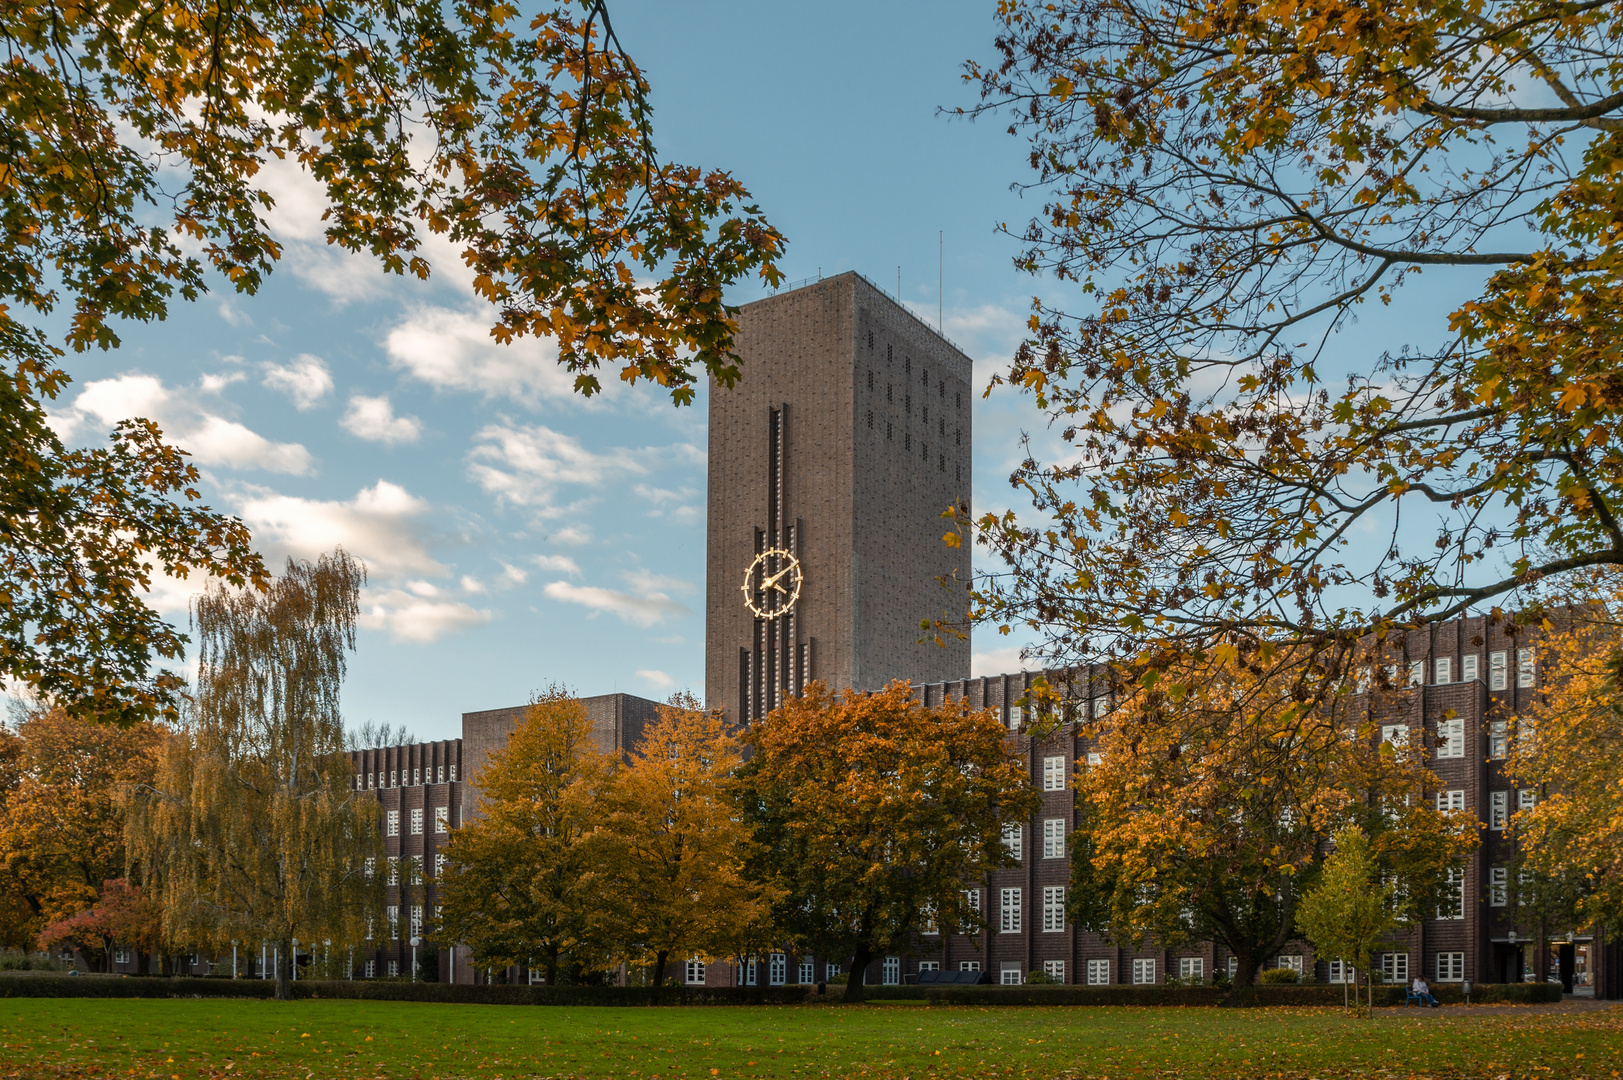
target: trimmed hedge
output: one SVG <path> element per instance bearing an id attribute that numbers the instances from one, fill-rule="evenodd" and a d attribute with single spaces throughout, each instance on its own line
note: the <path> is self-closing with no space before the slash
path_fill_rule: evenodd
<path id="1" fill-rule="evenodd" d="M 355 980 L 301 980 L 291 984 L 295 999 L 337 999 L 515 1005 L 646 1006 L 653 1003 L 651 987 L 487 985 Z M 0 976 L 0 997 L 153 998 L 245 998 L 268 999 L 274 997 L 274 980 L 250 979 L 181 978 L 38 975 L 22 977 Z M 667 986 L 660 992 L 661 1005 L 791 1005 L 819 999 L 815 987 L 795 986 L 765 987 L 699 987 Z M 820 1000 L 838 996 L 838 987 Z"/>
<path id="2" fill-rule="evenodd" d="M 871 1000 L 925 1000 L 934 1005 L 1159 1006 L 1213 1007 L 1338 1006 L 1343 1004 L 1343 988 L 1339 985 L 1316 984 L 1308 985 L 1264 984 L 1229 992 L 1214 986 L 1172 987 L 1161 985 L 1139 986 L 1128 985 L 1088 986 L 1074 985 L 867 987 L 866 997 Z M 1560 985 L 1545 983 L 1516 984 L 1474 984 L 1471 1001 L 1478 1004 L 1558 1002 L 1562 998 Z M 1403 1006 L 1406 990 L 1400 986 L 1376 986 L 1373 999 L 1376 1006 Z M 1465 1000 L 1461 984 L 1434 985 L 1433 994 L 1443 1004 L 1461 1004 Z"/>

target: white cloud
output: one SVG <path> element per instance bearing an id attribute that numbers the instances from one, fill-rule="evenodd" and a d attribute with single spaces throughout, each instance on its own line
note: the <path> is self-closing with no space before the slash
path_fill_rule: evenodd
<path id="1" fill-rule="evenodd" d="M 222 299 L 218 303 L 218 311 L 222 319 L 235 328 L 240 328 L 245 326 L 252 325 L 252 319 L 231 301 Z"/>
<path id="2" fill-rule="evenodd" d="M 231 385 L 244 380 L 247 376 L 241 371 L 213 374 L 205 374 L 200 380 L 200 388 L 204 393 L 216 395 Z"/>
<path id="3" fill-rule="evenodd" d="M 690 609 L 661 592 L 639 595 L 597 587 L 579 586 L 563 581 L 548 583 L 544 590 L 545 596 L 561 602 L 575 604 L 597 611 L 611 612 L 629 624 L 648 627 L 666 618 L 692 614 Z"/>
<path id="4" fill-rule="evenodd" d="M 600 486 L 612 478 L 627 474 L 645 474 L 648 470 L 641 459 L 655 451 L 633 451 L 618 447 L 601 454 L 588 449 L 578 440 L 541 425 L 521 427 L 505 422 L 486 426 L 476 436 L 477 444 L 470 453 L 470 475 L 481 487 L 501 501 L 536 510 L 542 517 L 559 511 L 554 502 L 559 488 L 566 485 Z"/>
<path id="5" fill-rule="evenodd" d="M 550 541 L 568 546 L 583 546 L 591 542 L 592 537 L 590 531 L 585 529 L 569 526 L 552 533 L 546 538 Z M 579 572 L 577 567 L 575 572 Z"/>
<path id="6" fill-rule="evenodd" d="M 973 677 L 991 676 L 1022 671 L 1035 671 L 1043 668 L 1039 659 L 1024 659 L 1020 657 L 1021 648 L 1017 646 L 1004 646 L 998 648 L 973 652 L 971 665 Z"/>
<path id="7" fill-rule="evenodd" d="M 391 445 L 416 441 L 421 436 L 422 424 L 415 416 L 396 417 L 387 396 L 370 397 L 354 394 L 350 399 L 346 413 L 342 420 L 343 427 L 358 438 Z"/>
<path id="8" fill-rule="evenodd" d="M 668 690 L 676 685 L 676 680 L 665 672 L 654 669 L 639 669 L 636 673 L 637 678 L 659 690 Z"/>
<path id="9" fill-rule="evenodd" d="M 531 561 L 543 570 L 551 572 L 562 572 L 577 576 L 581 575 L 581 569 L 573 559 L 567 556 L 540 554 L 531 557 Z"/>
<path id="10" fill-rule="evenodd" d="M 498 586 L 509 587 L 525 584 L 528 579 L 528 573 L 520 568 L 507 564 L 503 564 L 503 572 L 498 579 Z M 577 567 L 575 573 L 579 572 Z"/>
<path id="11" fill-rule="evenodd" d="M 300 411 L 308 410 L 320 402 L 333 388 L 334 384 L 327 366 L 321 358 L 310 354 L 301 354 L 288 365 L 265 364 L 263 385 L 288 396 Z"/>
<path id="12" fill-rule="evenodd" d="M 687 580 L 664 575 L 655 574 L 643 569 L 640 568 L 621 572 L 621 576 L 633 590 L 639 593 L 672 592 L 690 593 L 696 591 L 696 586 Z"/>
<path id="13" fill-rule="evenodd" d="M 418 309 L 388 333 L 383 344 L 395 367 L 436 388 L 476 392 L 488 399 L 502 395 L 531 405 L 542 399 L 564 399 L 574 396 L 573 377 L 558 364 L 555 344 L 526 337 L 505 346 L 490 337 L 490 317 L 443 307 L 427 306 Z"/>
<path id="14" fill-rule="evenodd" d="M 358 492 L 353 499 L 341 501 L 308 499 L 255 489 L 239 502 L 238 511 L 258 541 L 274 555 L 314 559 L 340 545 L 367 564 L 370 577 L 383 581 L 397 581 L 417 575 L 443 576 L 447 569 L 429 554 L 418 524 L 430 508 L 427 502 L 392 482 L 382 480 Z"/>
<path id="15" fill-rule="evenodd" d="M 309 472 L 314 462 L 310 453 L 299 443 L 275 443 L 239 423 L 204 410 L 191 392 L 166 386 L 157 377 L 133 373 L 87 383 L 69 409 L 52 417 L 53 426 L 65 440 L 92 426 L 100 433 L 109 430 L 121 420 L 139 417 L 155 421 L 170 441 L 188 451 L 199 464 L 240 469 L 255 468 L 300 476 Z"/>
<path id="16" fill-rule="evenodd" d="M 362 601 L 363 611 L 360 621 L 363 626 L 388 633 L 393 640 L 424 644 L 432 642 L 445 635 L 490 621 L 494 615 L 489 609 L 476 609 L 463 602 L 419 595 L 414 591 L 395 590 L 368 590 Z"/>

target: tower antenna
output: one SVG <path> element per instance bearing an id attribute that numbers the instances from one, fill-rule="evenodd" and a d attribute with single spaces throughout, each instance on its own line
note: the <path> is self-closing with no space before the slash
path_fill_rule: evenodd
<path id="1" fill-rule="evenodd" d="M 944 230 L 938 230 L 938 334 L 944 334 L 944 304 L 943 293 L 944 271 Z"/>

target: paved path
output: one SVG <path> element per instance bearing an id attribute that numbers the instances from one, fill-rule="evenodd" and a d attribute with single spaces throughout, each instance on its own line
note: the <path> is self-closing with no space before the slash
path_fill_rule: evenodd
<path id="1" fill-rule="evenodd" d="M 1464 1016 L 1574 1014 L 1601 1012 L 1613 1009 L 1623 1009 L 1623 1002 L 1601 1001 L 1586 997 L 1568 997 L 1557 1003 L 1523 1004 L 1498 1004 L 1446 1005 L 1437 1009 L 1414 1006 L 1394 1006 L 1376 1008 L 1376 1018 L 1401 1019 L 1413 1016 L 1431 1016 L 1452 1018 Z"/>

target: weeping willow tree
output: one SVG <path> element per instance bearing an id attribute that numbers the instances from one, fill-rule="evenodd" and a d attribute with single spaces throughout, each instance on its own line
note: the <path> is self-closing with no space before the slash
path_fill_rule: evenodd
<path id="1" fill-rule="evenodd" d="M 200 664 L 194 705 L 163 750 L 154 781 L 136 791 L 129 823 L 131 850 L 163 908 L 166 938 L 202 947 L 275 943 L 277 998 L 289 998 L 294 942 L 323 943 L 331 951 L 362 944 L 381 911 L 381 877 L 371 872 L 381 851 L 376 802 L 351 787 L 339 698 L 348 654 L 353 648 L 364 567 L 341 550 L 314 563 L 289 560 L 285 573 L 262 592 L 214 584 L 196 602 L 194 621 L 200 640 Z"/>

